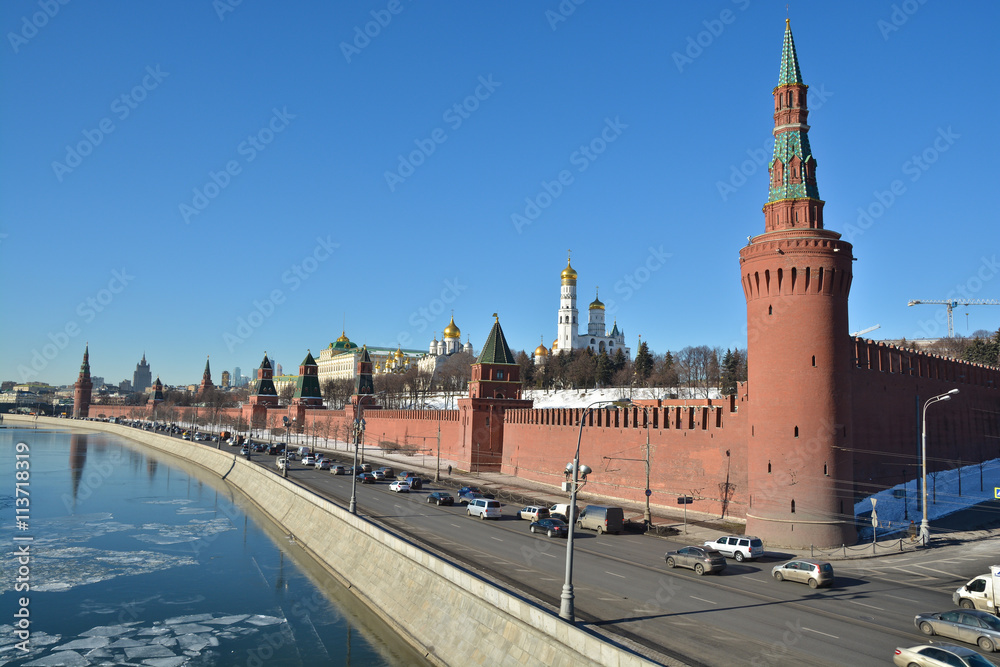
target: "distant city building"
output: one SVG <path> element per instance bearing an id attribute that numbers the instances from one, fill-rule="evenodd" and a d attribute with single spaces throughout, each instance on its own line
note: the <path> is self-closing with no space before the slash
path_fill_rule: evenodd
<path id="1" fill-rule="evenodd" d="M 92 386 L 97 387 L 101 387 L 105 385 L 105 379 L 101 376 L 95 376 L 91 378 Z"/>
<path id="2" fill-rule="evenodd" d="M 118 388 L 119 392 L 124 393 L 133 393 L 133 387 L 132 382 L 126 379 L 119 383 Z"/>
<path id="3" fill-rule="evenodd" d="M 151 386 L 152 378 L 150 368 L 143 352 L 142 360 L 137 364 L 136 369 L 133 375 L 132 386 L 132 391 L 139 392 L 143 392 Z"/>
<path id="4" fill-rule="evenodd" d="M 240 387 L 244 386 L 243 378 L 244 377 L 241 372 L 241 367 L 235 366 L 231 375 L 231 382 L 234 387 Z"/>
<path id="5" fill-rule="evenodd" d="M 589 305 L 589 313 L 587 333 L 583 335 L 578 333 L 577 283 L 578 275 L 567 259 L 567 266 L 561 273 L 560 307 L 558 311 L 558 334 L 551 351 L 554 355 L 578 349 L 588 348 L 596 354 L 605 352 L 612 357 L 620 348 L 627 358 L 631 358 L 630 349 L 625 344 L 624 330 L 619 330 L 616 321 L 611 332 L 607 332 L 605 321 L 605 304 L 597 298 Z"/>
<path id="6" fill-rule="evenodd" d="M 223 371 L 221 378 L 221 387 L 224 389 L 228 389 L 231 385 L 230 375 L 229 371 Z"/>

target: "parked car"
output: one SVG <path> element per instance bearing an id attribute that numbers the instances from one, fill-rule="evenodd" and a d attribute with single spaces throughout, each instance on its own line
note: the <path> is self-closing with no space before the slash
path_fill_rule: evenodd
<path id="1" fill-rule="evenodd" d="M 332 474 L 337 475 L 347 475 L 347 468 L 343 465 L 333 465 L 330 470 Z"/>
<path id="2" fill-rule="evenodd" d="M 992 663 L 971 649 L 954 645 L 942 644 L 934 645 L 920 645 L 907 648 L 896 648 L 893 660 L 894 664 L 900 667 L 938 667 L 944 665 L 952 667 L 994 667 Z"/>
<path id="3" fill-rule="evenodd" d="M 965 609 L 960 609 L 946 612 L 918 614 L 913 621 L 924 635 L 939 635 L 977 645 L 984 651 L 995 652 L 1000 644 L 1000 619 L 986 611 Z"/>
<path id="4" fill-rule="evenodd" d="M 530 524 L 529 529 L 531 533 L 540 532 L 545 532 L 548 537 L 567 537 L 569 527 L 567 523 L 559 519 L 549 518 L 542 518 Z"/>
<path id="5" fill-rule="evenodd" d="M 592 505 L 587 505 L 579 515 L 576 524 L 577 529 L 585 528 L 595 530 L 599 534 L 606 532 L 619 534 L 624 530 L 624 513 L 623 508 Z"/>
<path id="6" fill-rule="evenodd" d="M 717 573 L 723 571 L 726 566 L 726 557 L 718 551 L 702 546 L 687 546 L 665 554 L 666 565 L 671 568 L 682 567 L 693 569 L 698 576 L 707 573 Z"/>
<path id="7" fill-rule="evenodd" d="M 549 516 L 549 509 L 542 507 L 528 505 L 517 512 L 519 519 L 524 519 L 536 522 L 541 519 L 548 518 Z"/>
<path id="8" fill-rule="evenodd" d="M 808 584 L 812 588 L 832 585 L 835 577 L 831 563 L 810 559 L 799 559 L 775 566 L 772 570 L 773 577 L 779 582 L 786 580 Z"/>
<path id="9" fill-rule="evenodd" d="M 433 502 L 439 506 L 442 505 L 454 505 L 455 500 L 453 496 L 446 492 L 432 492 L 427 497 L 427 502 L 429 503 Z"/>
<path id="10" fill-rule="evenodd" d="M 732 558 L 739 562 L 746 560 L 755 560 L 764 554 L 763 544 L 761 540 L 754 536 L 724 536 L 712 541 L 704 541 L 704 546 L 714 549 L 722 553 L 727 557 Z"/>
<path id="11" fill-rule="evenodd" d="M 407 493 L 410 491 L 410 487 L 409 483 L 404 480 L 395 480 L 390 484 L 389 488 L 393 491 L 398 493 L 403 492 Z"/>
<path id="12" fill-rule="evenodd" d="M 369 472 L 362 472 L 357 475 L 357 481 L 363 484 L 373 484 L 377 482 L 376 478 Z"/>
<path id="13" fill-rule="evenodd" d="M 480 497 L 471 501 L 468 505 L 467 512 L 470 517 L 478 515 L 480 519 L 493 518 L 500 519 L 502 515 L 501 503 L 497 500 Z"/>

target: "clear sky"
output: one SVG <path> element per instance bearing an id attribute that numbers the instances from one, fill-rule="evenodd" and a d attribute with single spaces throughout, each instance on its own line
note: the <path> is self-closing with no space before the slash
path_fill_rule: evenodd
<path id="1" fill-rule="evenodd" d="M 748 235 L 762 233 L 773 125 L 771 92 L 778 78 L 787 3 L 752 0 L 701 2 L 426 2 L 406 0 L 347 2 L 9 0 L 0 6 L 3 97 L 0 101 L 0 263 L 3 273 L 0 379 L 73 383 L 88 340 L 93 374 L 114 382 L 129 378 L 144 351 L 154 374 L 168 384 L 198 382 L 209 354 L 215 380 L 238 364 L 249 375 L 266 351 L 289 372 L 345 332 L 358 344 L 424 349 L 451 316 L 479 352 L 497 312 L 511 347 L 529 351 L 556 338 L 559 276 L 571 248 L 582 320 L 596 289 L 634 350 L 639 334 L 658 353 L 691 345 L 746 346 L 745 302 L 739 282 L 738 252 Z M 810 136 L 827 226 L 853 241 L 857 258 L 849 314 L 852 332 L 881 323 L 875 338 L 940 336 L 943 306 L 906 306 L 910 299 L 999 298 L 997 129 L 1000 2 L 868 1 L 791 3 L 789 14 L 804 81 L 810 86 Z M 956 309 L 957 333 L 999 328 L 1000 306 Z"/>

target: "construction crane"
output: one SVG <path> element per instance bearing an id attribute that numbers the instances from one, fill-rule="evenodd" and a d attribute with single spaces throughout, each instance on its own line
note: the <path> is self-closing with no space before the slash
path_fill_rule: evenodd
<path id="1" fill-rule="evenodd" d="M 879 329 L 881 325 L 877 323 L 876 325 L 869 327 L 851 334 L 851 337 L 858 337 L 875 330 Z"/>
<path id="2" fill-rule="evenodd" d="M 927 304 L 946 305 L 947 309 L 948 334 L 949 339 L 954 336 L 953 325 L 953 307 L 960 305 L 1000 305 L 1000 300 L 990 299 L 972 299 L 968 300 L 912 300 L 908 302 L 908 306 L 912 306 L 922 304 Z"/>

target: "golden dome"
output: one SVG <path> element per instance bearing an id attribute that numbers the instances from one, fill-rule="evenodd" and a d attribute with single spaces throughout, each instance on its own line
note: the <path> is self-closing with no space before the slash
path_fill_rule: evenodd
<path id="1" fill-rule="evenodd" d="M 590 304 L 589 309 L 593 310 L 596 309 L 605 310 L 605 304 L 599 300 L 595 294 L 595 300 Z"/>
<path id="2" fill-rule="evenodd" d="M 554 351 L 558 348 L 557 341 L 557 339 L 553 341 L 551 349 Z"/>
<path id="3" fill-rule="evenodd" d="M 572 267 L 568 258 L 567 262 L 567 266 L 561 273 L 561 280 L 565 281 L 569 280 L 576 281 L 578 277 L 577 273 Z"/>
<path id="4" fill-rule="evenodd" d="M 534 356 L 541 357 L 548 356 L 548 351 L 544 345 L 540 344 L 534 351 Z"/>
<path id="5" fill-rule="evenodd" d="M 454 321 L 454 317 L 452 315 L 450 324 L 444 329 L 443 334 L 443 339 L 459 339 L 461 334 L 460 329 L 455 325 Z"/>
<path id="6" fill-rule="evenodd" d="M 341 343 L 345 342 L 349 342 L 349 338 L 345 336 L 347 332 L 342 330 L 342 335 L 338 338 L 336 342 Z"/>
<path id="7" fill-rule="evenodd" d="M 398 359 L 404 357 L 404 355 L 401 350 L 401 347 L 398 347 L 396 352 L 395 353 L 394 357 Z"/>

